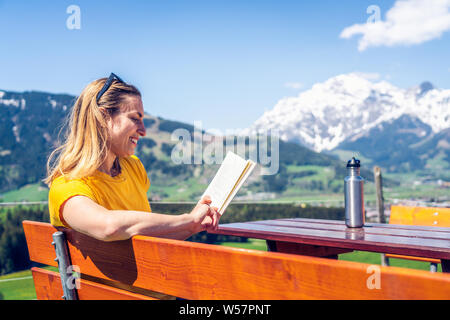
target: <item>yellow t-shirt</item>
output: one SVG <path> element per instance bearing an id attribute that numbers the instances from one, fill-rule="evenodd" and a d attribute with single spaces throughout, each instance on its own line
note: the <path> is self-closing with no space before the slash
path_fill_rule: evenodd
<path id="1" fill-rule="evenodd" d="M 147 192 L 150 186 L 150 182 L 145 169 L 140 160 L 135 156 L 132 156 L 119 159 L 121 170 L 119 175 L 112 177 L 107 174 L 97 170 L 93 175 L 85 178 L 68 180 L 61 176 L 57 178 L 52 182 L 49 193 L 49 208 L 51 225 L 58 226 L 70 227 L 64 220 L 60 208 L 70 198 L 78 195 L 87 197 L 109 210 L 131 210 L 151 212 L 150 205 L 147 198 Z"/>

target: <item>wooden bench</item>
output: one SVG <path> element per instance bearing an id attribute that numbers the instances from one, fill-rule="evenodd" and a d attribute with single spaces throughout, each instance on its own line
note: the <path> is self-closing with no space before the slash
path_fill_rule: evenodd
<path id="1" fill-rule="evenodd" d="M 450 227 L 450 208 L 432 207 L 395 206 L 391 206 L 391 211 L 389 220 L 389 224 L 410 225 L 430 226 L 439 227 Z M 386 254 L 386 258 L 395 258 L 412 260 L 430 262 L 430 269 L 433 273 L 437 271 L 437 264 L 441 263 L 440 259 L 436 259 L 390 254 Z"/>
<path id="2" fill-rule="evenodd" d="M 71 265 L 77 266 L 82 278 L 77 281 L 76 299 L 148 299 L 163 298 L 165 294 L 186 299 L 276 299 L 448 299 L 450 295 L 450 275 L 423 271 L 375 265 L 282 253 L 233 248 L 215 245 L 141 236 L 136 236 L 127 241 L 105 242 L 99 241 L 69 229 L 58 229 L 64 232 Z M 47 223 L 24 221 L 23 225 L 29 250 L 30 260 L 52 266 L 58 266 L 52 241 L 52 235 L 58 230 Z M 60 273 L 34 267 L 32 271 L 38 299 L 62 299 L 63 294 Z M 161 296 L 153 294 L 157 291 Z"/>

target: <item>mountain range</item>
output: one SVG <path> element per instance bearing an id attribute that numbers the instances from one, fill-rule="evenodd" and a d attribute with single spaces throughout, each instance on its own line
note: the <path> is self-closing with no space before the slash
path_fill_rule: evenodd
<path id="1" fill-rule="evenodd" d="M 450 155 L 450 90 L 436 89 L 429 81 L 411 89 L 400 89 L 384 81 L 374 83 L 361 74 L 353 73 L 334 77 L 318 84 L 294 97 L 282 98 L 272 110 L 267 112 L 246 131 L 246 135 L 265 132 L 269 129 L 278 129 L 281 139 L 279 145 L 279 169 L 277 174 L 268 176 L 253 174 L 239 194 L 248 199 L 263 199 L 277 194 L 277 199 L 284 197 L 290 199 L 313 192 L 322 194 L 333 193 L 342 193 L 345 170 L 345 162 L 353 156 L 359 157 L 363 162 L 362 174 L 368 181 L 372 180 L 371 165 L 378 165 L 391 172 L 407 172 L 418 170 L 436 172 L 434 176 L 450 180 Z M 16 92 L 0 90 L 0 194 L 26 185 L 39 183 L 45 177 L 47 156 L 57 144 L 64 132 L 62 128 L 64 120 L 76 98 L 72 95 L 41 92 Z M 194 200 L 201 195 L 218 168 L 218 164 L 175 164 L 171 157 L 173 151 L 178 142 L 171 138 L 175 129 L 182 128 L 193 134 L 195 129 L 192 125 L 151 115 L 145 113 L 144 122 L 148 135 L 139 140 L 136 153 L 148 171 L 152 185 L 149 198 L 175 200 Z M 390 187 L 399 183 L 386 179 L 385 184 Z M 218 137 L 201 141 L 203 147 Z"/>
<path id="2" fill-rule="evenodd" d="M 436 158 L 443 160 L 445 169 L 450 161 L 450 151 L 448 138 L 450 125 L 450 89 L 438 89 L 429 82 L 425 82 L 415 87 L 407 89 L 398 88 L 386 81 L 372 82 L 365 74 L 351 73 L 336 76 L 317 84 L 293 97 L 287 97 L 278 101 L 274 108 L 266 112 L 248 129 L 242 133 L 248 134 L 261 133 L 277 129 L 281 139 L 299 143 L 318 152 L 333 154 L 347 158 L 351 153 L 368 160 L 368 164 L 377 164 L 391 171 L 408 171 L 426 168 Z"/>

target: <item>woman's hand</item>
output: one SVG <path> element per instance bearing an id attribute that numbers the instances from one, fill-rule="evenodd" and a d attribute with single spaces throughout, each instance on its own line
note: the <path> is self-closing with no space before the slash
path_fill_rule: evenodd
<path id="1" fill-rule="evenodd" d="M 214 207 L 210 207 L 211 200 L 209 196 L 204 196 L 197 204 L 194 208 L 189 215 L 193 218 L 192 233 L 197 233 L 205 230 L 212 231 L 217 229 L 220 216 L 218 209 Z"/>

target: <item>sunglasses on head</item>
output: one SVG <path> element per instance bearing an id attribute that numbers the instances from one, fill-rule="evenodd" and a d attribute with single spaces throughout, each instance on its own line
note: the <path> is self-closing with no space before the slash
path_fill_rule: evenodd
<path id="1" fill-rule="evenodd" d="M 97 95 L 96 99 L 97 103 L 101 97 L 109 88 L 115 79 L 122 83 L 125 83 L 122 79 L 113 73 L 111 73 L 109 77 L 106 81 L 103 87 Z"/>

